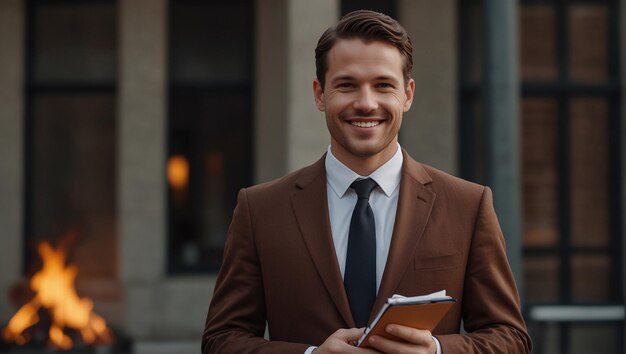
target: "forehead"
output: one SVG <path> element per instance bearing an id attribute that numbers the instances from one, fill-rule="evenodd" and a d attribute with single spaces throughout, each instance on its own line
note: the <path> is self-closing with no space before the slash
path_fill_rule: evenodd
<path id="1" fill-rule="evenodd" d="M 403 63 L 403 59 L 399 50 L 392 45 L 381 41 L 377 41 L 365 42 L 360 39 L 338 39 L 331 49 L 328 54 L 328 65 L 327 78 L 331 79 L 336 75 L 366 75 L 370 74 L 390 76 L 397 76 L 400 80 L 403 76 L 402 69 Z"/>

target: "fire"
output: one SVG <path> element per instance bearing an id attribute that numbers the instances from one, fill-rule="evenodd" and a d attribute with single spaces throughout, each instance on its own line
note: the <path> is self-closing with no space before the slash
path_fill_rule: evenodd
<path id="1" fill-rule="evenodd" d="M 51 313 L 52 323 L 48 334 L 50 343 L 55 347 L 66 350 L 73 347 L 73 340 L 63 332 L 63 328 L 69 328 L 77 330 L 86 344 L 102 343 L 106 344 L 112 342 L 112 334 L 104 319 L 93 312 L 93 304 L 90 299 L 82 298 L 78 296 L 74 287 L 74 283 L 77 273 L 77 269 L 75 265 L 65 266 L 66 254 L 62 248 L 54 249 L 48 242 L 44 242 L 39 245 L 38 250 L 43 262 L 43 267 L 31 279 L 30 286 L 36 294 L 32 300 L 21 307 L 18 311 L 10 320 L 7 326 L 2 332 L 4 340 L 22 345 L 29 340 L 26 330 L 39 321 L 38 310 L 43 307 Z"/>

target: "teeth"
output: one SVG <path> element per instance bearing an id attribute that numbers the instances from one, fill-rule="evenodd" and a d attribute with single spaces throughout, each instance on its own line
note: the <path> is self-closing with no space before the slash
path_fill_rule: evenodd
<path id="1" fill-rule="evenodd" d="M 350 124 L 358 127 L 367 128 L 376 126 L 380 124 L 380 122 L 378 121 L 373 121 L 375 122 L 369 121 L 371 122 L 350 122 Z"/>

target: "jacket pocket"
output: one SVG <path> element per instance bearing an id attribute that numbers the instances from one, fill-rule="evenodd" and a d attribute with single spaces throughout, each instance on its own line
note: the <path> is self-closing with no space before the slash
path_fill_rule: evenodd
<path id="1" fill-rule="evenodd" d="M 456 254 L 428 257 L 419 257 L 419 256 L 414 259 L 414 270 L 439 270 L 455 268 L 461 265 L 463 257 L 461 253 L 456 253 Z"/>

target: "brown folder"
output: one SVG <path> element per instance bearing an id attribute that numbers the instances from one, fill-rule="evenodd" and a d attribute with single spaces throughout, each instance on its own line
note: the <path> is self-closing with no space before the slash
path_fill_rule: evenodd
<path id="1" fill-rule="evenodd" d="M 357 342 L 357 346 L 366 348 L 370 347 L 369 342 L 369 338 L 374 335 L 378 335 L 392 340 L 396 338 L 385 331 L 386 326 L 390 324 L 395 324 L 432 331 L 448 311 L 455 304 L 456 299 L 449 297 L 439 299 L 413 302 L 414 303 L 386 303 L 372 323 L 366 330 L 363 337 Z"/>

